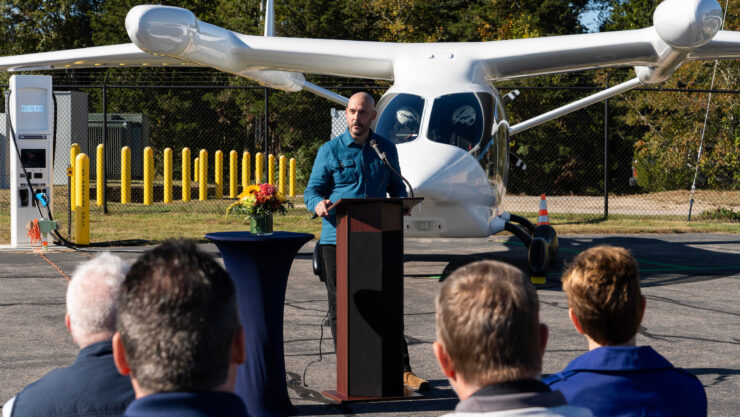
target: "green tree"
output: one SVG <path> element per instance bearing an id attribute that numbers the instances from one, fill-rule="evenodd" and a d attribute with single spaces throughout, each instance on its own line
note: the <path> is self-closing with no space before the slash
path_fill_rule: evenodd
<path id="1" fill-rule="evenodd" d="M 641 131 L 640 135 L 631 138 L 637 163 L 639 186 L 648 191 L 657 191 L 689 188 L 694 176 L 708 102 L 708 94 L 633 92 L 625 95 L 625 111 L 618 122 Z M 736 94 L 714 94 L 710 104 L 701 158 L 698 162 L 699 187 L 715 189 L 740 189 L 740 161 L 737 156 L 740 152 L 740 110 Z M 603 25 L 607 29 L 630 29 L 651 24 L 653 11 L 659 2 L 648 0 L 613 1 L 610 15 Z M 658 87 L 674 89 L 710 89 L 715 65 L 713 61 L 686 63 L 668 80 Z M 738 72 L 740 65 L 737 60 L 718 62 L 714 88 L 732 90 L 740 86 Z M 738 0 L 729 2 L 724 30 L 739 30 Z"/>

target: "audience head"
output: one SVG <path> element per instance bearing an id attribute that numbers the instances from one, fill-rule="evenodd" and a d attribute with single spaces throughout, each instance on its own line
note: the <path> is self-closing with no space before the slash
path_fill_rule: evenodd
<path id="1" fill-rule="evenodd" d="M 576 256 L 562 278 L 563 288 L 567 294 L 570 310 L 571 318 L 579 332 L 584 333 L 599 345 L 619 345 L 633 343 L 644 313 L 644 299 L 641 295 L 637 263 L 626 249 L 606 245 L 591 248 Z"/>
<path id="2" fill-rule="evenodd" d="M 120 258 L 109 253 L 104 253 L 92 259 L 79 265 L 73 274 L 66 293 L 66 302 L 67 312 L 65 320 L 75 343 L 81 348 L 97 342 L 111 339 L 116 329 L 116 317 L 117 311 L 116 304 L 119 288 L 129 268 L 128 264 Z"/>
<path id="3" fill-rule="evenodd" d="M 495 261 L 478 261 L 457 270 L 444 281 L 436 300 L 437 340 L 434 345 L 435 354 L 443 370 L 462 400 L 468 395 L 461 392 L 459 380 L 470 387 L 477 388 L 497 383 L 526 379 L 537 378 L 541 370 L 542 358 L 547 338 L 547 328 L 539 323 L 539 306 L 536 291 L 527 278 L 520 270 L 510 265 Z"/>
<path id="4" fill-rule="evenodd" d="M 159 392 L 188 391 L 233 390 L 236 366 L 244 361 L 244 335 L 239 323 L 235 288 L 228 274 L 210 255 L 198 250 L 191 241 L 167 241 L 145 254 L 132 266 L 121 287 L 119 302 L 118 331 L 114 337 L 114 358 L 121 374 L 130 374 L 137 397 Z"/>

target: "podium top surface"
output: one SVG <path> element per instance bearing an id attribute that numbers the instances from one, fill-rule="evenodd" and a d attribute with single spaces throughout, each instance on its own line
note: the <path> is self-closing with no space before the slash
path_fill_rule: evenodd
<path id="1" fill-rule="evenodd" d="M 420 203 L 425 198 L 421 197 L 412 198 L 396 197 L 392 197 L 388 198 L 344 198 L 337 201 L 327 208 L 329 210 L 339 208 L 376 202 L 382 202 L 401 203 L 404 210 L 408 210 Z"/>

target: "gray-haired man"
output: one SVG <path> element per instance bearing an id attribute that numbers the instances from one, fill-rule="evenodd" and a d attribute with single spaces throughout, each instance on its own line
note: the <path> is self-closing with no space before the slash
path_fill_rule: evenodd
<path id="1" fill-rule="evenodd" d="M 72 366 L 52 371 L 37 381 L 28 385 L 3 407 L 3 417 L 44 416 L 83 416 L 87 417 L 102 416 L 111 417 L 123 414 L 127 406 L 134 398 L 134 393 L 129 379 L 119 374 L 114 364 L 111 340 L 116 328 L 117 298 L 120 285 L 130 267 L 118 257 L 105 253 L 80 265 L 75 271 L 67 289 L 65 322 L 75 344 L 81 348 Z"/>

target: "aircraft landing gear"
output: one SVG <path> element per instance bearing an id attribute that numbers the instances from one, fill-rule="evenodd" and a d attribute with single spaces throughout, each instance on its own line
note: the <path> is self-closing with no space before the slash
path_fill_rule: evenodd
<path id="1" fill-rule="evenodd" d="M 540 224 L 535 226 L 525 218 L 517 215 L 509 214 L 509 220 L 505 222 L 504 229 L 517 236 L 528 249 L 528 259 L 530 278 L 532 283 L 536 285 L 541 285 L 546 283 L 546 274 L 549 268 L 549 265 L 557 260 L 559 249 L 557 234 L 553 227 L 548 224 Z"/>

